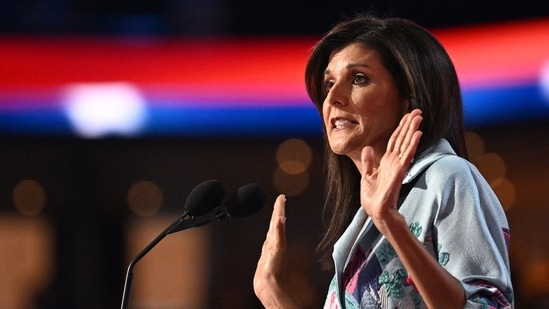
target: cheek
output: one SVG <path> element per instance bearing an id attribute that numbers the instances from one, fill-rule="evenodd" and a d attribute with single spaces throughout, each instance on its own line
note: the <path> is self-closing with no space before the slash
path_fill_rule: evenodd
<path id="1" fill-rule="evenodd" d="M 324 104 L 321 110 L 321 116 L 323 123 L 324 127 L 325 126 L 329 123 L 328 117 L 329 119 L 329 109 L 328 104 Z"/>

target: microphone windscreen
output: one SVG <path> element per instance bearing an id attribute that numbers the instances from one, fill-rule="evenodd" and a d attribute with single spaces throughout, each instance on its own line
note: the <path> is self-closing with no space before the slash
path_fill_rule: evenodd
<path id="1" fill-rule="evenodd" d="M 257 184 L 251 183 L 241 187 L 226 201 L 225 205 L 228 215 L 232 218 L 238 218 L 247 216 L 257 212 L 262 208 L 265 203 L 266 199 L 266 195 L 263 189 Z"/>
<path id="2" fill-rule="evenodd" d="M 185 205 L 185 211 L 189 214 L 193 216 L 200 216 L 205 214 L 211 211 L 215 208 L 222 204 L 223 200 L 225 196 L 225 190 L 222 184 L 217 180 L 207 180 L 196 186 L 191 192 L 187 198 Z"/>

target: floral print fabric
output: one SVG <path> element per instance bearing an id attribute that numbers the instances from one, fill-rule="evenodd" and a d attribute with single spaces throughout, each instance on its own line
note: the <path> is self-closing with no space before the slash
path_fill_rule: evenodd
<path id="1" fill-rule="evenodd" d="M 399 211 L 406 219 L 411 232 L 439 262 L 446 270 L 462 282 L 467 298 L 466 308 L 513 308 L 513 297 L 508 256 L 509 230 L 505 215 L 495 195 L 476 168 L 463 159 L 455 155 L 448 143 L 442 139 L 439 145 L 419 158 L 409 170 L 404 182 L 417 181 L 400 206 Z M 377 230 L 361 208 L 334 248 L 335 275 L 330 285 L 325 305 L 325 309 L 382 308 L 405 308 L 420 309 L 426 307 L 413 282 L 390 244 Z"/>

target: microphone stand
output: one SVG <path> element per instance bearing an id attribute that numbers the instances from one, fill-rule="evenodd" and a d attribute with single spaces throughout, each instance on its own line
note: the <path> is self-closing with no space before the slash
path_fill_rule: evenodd
<path id="1" fill-rule="evenodd" d="M 140 252 L 136 256 L 129 264 L 126 274 L 122 299 L 121 305 L 121 309 L 127 309 L 129 304 L 133 280 L 133 269 L 136 263 L 138 262 L 154 247 L 165 237 L 170 234 L 193 227 L 201 226 L 217 219 L 221 219 L 227 214 L 218 207 L 206 214 L 201 216 L 185 218 L 188 214 L 185 214 L 169 226 Z"/>

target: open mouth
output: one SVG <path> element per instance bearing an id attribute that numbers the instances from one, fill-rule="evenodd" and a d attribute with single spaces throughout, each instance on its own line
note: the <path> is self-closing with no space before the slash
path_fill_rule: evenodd
<path id="1" fill-rule="evenodd" d="M 356 121 L 352 121 L 348 119 L 342 118 L 335 118 L 331 121 L 333 129 L 342 129 L 350 125 L 358 124 L 357 123 Z"/>

